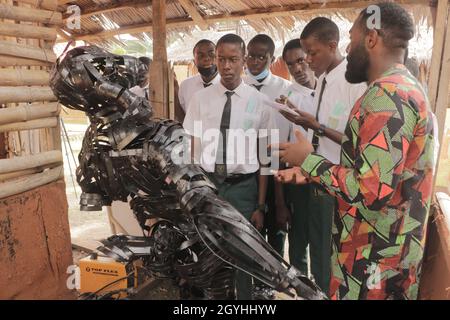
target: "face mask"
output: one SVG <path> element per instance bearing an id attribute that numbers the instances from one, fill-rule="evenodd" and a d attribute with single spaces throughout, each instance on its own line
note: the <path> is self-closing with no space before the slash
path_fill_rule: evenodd
<path id="1" fill-rule="evenodd" d="M 252 78 L 258 81 L 261 80 L 265 79 L 269 74 L 269 69 L 266 69 L 260 73 L 261 74 L 255 75 L 251 74 L 249 70 L 247 68 L 246 70 L 246 74 Z"/>
<path id="2" fill-rule="evenodd" d="M 207 67 L 209 68 L 197 67 L 198 71 L 202 76 L 206 78 L 210 78 L 211 77 L 217 73 L 217 66 L 215 65 L 211 65 L 213 66 Z"/>

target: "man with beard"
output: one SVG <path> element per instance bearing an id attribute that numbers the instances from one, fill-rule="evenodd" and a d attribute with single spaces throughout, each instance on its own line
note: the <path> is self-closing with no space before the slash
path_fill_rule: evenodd
<path id="1" fill-rule="evenodd" d="M 427 221 L 431 199 L 433 158 L 433 127 L 430 115 L 430 105 L 422 87 L 403 65 L 405 53 L 409 40 L 414 36 L 414 25 L 411 17 L 402 7 L 394 3 L 382 3 L 377 5 L 379 10 L 378 23 L 373 23 L 371 11 L 366 9 L 361 12 L 350 31 L 351 42 L 348 48 L 346 79 L 351 83 L 368 82 L 369 88 L 353 107 L 349 118 L 342 143 L 341 162 L 337 165 L 325 157 L 316 153 L 312 145 L 297 132 L 298 143 L 279 145 L 281 160 L 300 166 L 306 179 L 320 185 L 338 198 L 338 206 L 334 216 L 332 266 L 332 277 L 330 285 L 330 294 L 332 299 L 417 299 Z M 278 173 L 280 179 L 286 178 L 283 173 Z"/>
<path id="2" fill-rule="evenodd" d="M 213 84 L 219 83 L 220 79 L 215 61 L 215 45 L 211 40 L 203 39 L 196 43 L 193 49 L 194 63 L 199 73 L 198 74 L 186 79 L 180 83 L 178 93 L 179 102 L 182 110 L 185 115 L 191 99 L 196 92 Z M 185 117 L 184 116 L 179 116 L 180 120 Z"/>
<path id="3" fill-rule="evenodd" d="M 335 164 L 339 164 L 339 157 L 341 150 L 341 141 L 351 108 L 367 87 L 365 84 L 352 84 L 345 80 L 346 61 L 341 54 L 338 47 L 339 41 L 339 30 L 336 24 L 328 18 L 319 17 L 310 21 L 305 27 L 300 37 L 300 44 L 306 54 L 306 62 L 316 75 L 320 75 L 317 83 L 312 110 L 308 111 L 305 104 L 297 106 L 287 103 L 296 111 L 297 115 L 293 115 L 287 112 L 281 112 L 287 119 L 307 130 L 308 139 L 315 147 L 316 152 L 328 159 Z M 332 215 L 335 205 L 335 198 L 327 193 L 320 185 L 310 185 L 308 198 L 304 205 L 308 212 L 308 238 L 311 266 L 311 270 L 316 282 L 324 291 L 328 292 L 331 268 L 330 264 L 331 250 L 331 237 Z M 292 166 L 293 162 L 287 165 Z"/>

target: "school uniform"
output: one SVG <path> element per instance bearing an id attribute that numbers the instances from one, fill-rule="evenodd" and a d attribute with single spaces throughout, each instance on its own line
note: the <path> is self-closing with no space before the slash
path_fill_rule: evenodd
<path id="1" fill-rule="evenodd" d="M 216 84 L 220 82 L 220 76 L 218 73 L 210 82 L 206 83 L 203 80 L 200 74 L 197 74 L 184 80 L 180 83 L 179 87 L 178 96 L 181 108 L 186 113 L 188 107 L 191 99 L 196 92 L 210 86 L 211 85 Z"/>
<path id="2" fill-rule="evenodd" d="M 257 179 L 260 166 L 258 160 L 258 139 L 266 137 L 268 133 L 259 130 L 275 128 L 273 121 L 271 109 L 264 105 L 264 96 L 255 89 L 243 82 L 233 91 L 228 90 L 220 82 L 195 93 L 188 107 L 183 126 L 190 135 L 199 139 L 201 144 L 200 164 L 217 187 L 220 196 L 229 202 L 249 220 L 258 205 L 258 184 Z M 252 299 L 252 278 L 239 270 L 236 277 L 237 299 Z M 227 133 L 225 140 L 221 134 L 225 125 Z M 223 120 L 228 116 L 228 120 Z"/>

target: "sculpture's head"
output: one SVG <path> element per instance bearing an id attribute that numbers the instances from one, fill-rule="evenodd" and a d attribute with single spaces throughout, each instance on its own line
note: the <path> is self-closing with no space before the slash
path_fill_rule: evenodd
<path id="1" fill-rule="evenodd" d="M 50 85 L 55 95 L 64 106 L 85 112 L 91 120 L 97 122 L 110 122 L 124 116 L 127 110 L 132 113 L 134 107 L 147 116 L 151 115 L 151 108 L 149 102 L 143 98 L 139 97 L 128 90 L 140 83 L 142 70 L 148 70 L 148 66 L 140 59 L 130 56 L 115 55 L 95 46 L 81 46 L 68 51 L 62 60 L 57 62 L 51 73 Z"/>

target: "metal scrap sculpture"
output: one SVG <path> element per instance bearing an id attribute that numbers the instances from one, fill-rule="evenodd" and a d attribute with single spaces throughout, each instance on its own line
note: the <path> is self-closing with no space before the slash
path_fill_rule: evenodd
<path id="1" fill-rule="evenodd" d="M 178 122 L 152 118 L 152 109 L 148 101 L 127 90 L 137 84 L 140 65 L 139 60 L 133 57 L 114 55 L 94 46 L 83 46 L 69 51 L 53 70 L 51 77 L 51 87 L 61 103 L 69 108 L 84 111 L 90 119 L 90 125 L 86 132 L 79 158 L 80 165 L 77 169 L 77 180 L 83 191 L 80 202 L 82 210 L 98 210 L 116 200 L 127 201 L 127 196 L 132 198 L 130 205 L 144 232 L 144 237 L 114 236 L 103 241 L 102 252 L 120 261 L 129 261 L 141 259 L 154 276 L 182 279 L 205 299 L 235 299 L 233 274 L 237 268 L 243 270 L 276 290 L 287 292 L 294 288 L 299 297 L 306 299 L 326 299 L 325 295 L 311 280 L 281 258 L 267 243 L 256 229 L 231 205 L 217 196 L 216 189 L 199 166 L 173 161 L 174 154 L 182 157 L 190 140 Z M 161 219 L 150 228 L 146 225 L 147 220 L 155 217 Z"/>

